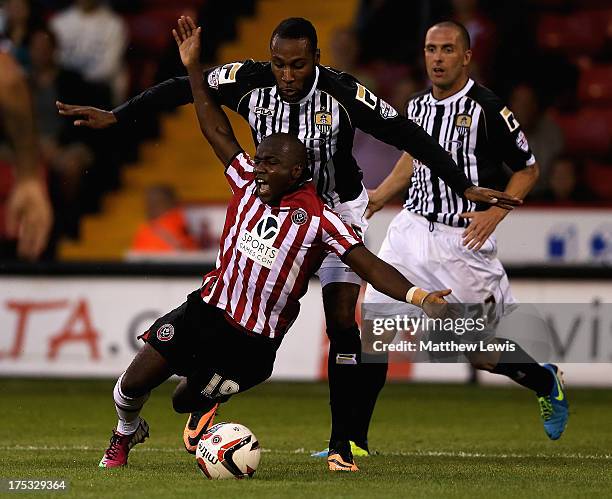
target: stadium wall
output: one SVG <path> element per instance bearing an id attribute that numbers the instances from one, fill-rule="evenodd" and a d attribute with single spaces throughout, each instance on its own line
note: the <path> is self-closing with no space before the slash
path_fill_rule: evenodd
<path id="1" fill-rule="evenodd" d="M 573 265 L 612 264 L 612 210 L 608 208 L 537 208 L 530 207 L 517 210 L 497 228 L 495 234 L 498 244 L 498 255 L 505 265 L 528 265 L 569 264 Z M 200 255 L 203 260 L 213 263 L 224 223 L 226 206 L 218 204 L 200 204 L 191 206 L 186 210 L 191 231 L 197 235 L 198 239 L 208 241 L 210 247 Z M 366 236 L 366 243 L 371 250 L 377 251 L 385 236 L 388 225 L 400 210 L 400 206 L 389 206 L 378 212 L 371 218 Z M 130 255 L 135 259 L 139 259 L 138 255 Z M 146 259 L 147 255 L 140 256 Z"/>
<path id="2" fill-rule="evenodd" d="M 0 322 L 3 326 L 0 341 L 0 376 L 89 377 L 115 377 L 125 369 L 139 347 L 136 336 L 144 332 L 157 317 L 182 303 L 187 293 L 199 286 L 198 269 L 192 265 L 165 266 L 159 265 L 110 265 L 30 267 L 30 275 L 24 275 L 24 268 L 5 268 L 0 289 Z M 319 380 L 325 377 L 327 344 L 325 336 L 320 284 L 313 280 L 303 301 L 300 316 L 279 351 L 273 378 L 291 380 Z M 533 303 L 612 302 L 612 282 L 609 269 L 587 269 L 566 269 L 565 278 L 560 279 L 554 272 L 544 279 L 543 270 L 509 269 L 514 293 L 519 300 Z M 394 363 L 390 370 L 390 378 L 398 380 L 461 382 L 467 380 L 469 371 L 466 365 L 412 364 L 405 362 Z M 569 364 L 564 366 L 570 384 L 612 386 L 612 363 L 593 364 Z M 578 331 L 577 341 L 590 341 L 590 329 L 586 326 Z M 600 351 L 597 358 L 612 361 L 612 351 Z M 486 382 L 506 382 L 500 377 L 489 375 L 481 377 Z M 612 335 L 612 322 L 600 325 L 606 336 Z M 601 349 L 607 348 L 608 343 L 602 341 Z M 535 278 L 527 277 L 531 271 Z"/>

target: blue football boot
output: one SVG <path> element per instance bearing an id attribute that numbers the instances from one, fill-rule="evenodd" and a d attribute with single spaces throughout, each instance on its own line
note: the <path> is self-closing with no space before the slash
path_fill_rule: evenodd
<path id="1" fill-rule="evenodd" d="M 543 367 L 551 372 L 554 378 L 554 384 L 551 393 L 547 396 L 538 397 L 540 412 L 543 422 L 545 431 L 548 437 L 552 440 L 556 440 L 560 438 L 566 427 L 569 415 L 569 406 L 564 388 L 564 384 L 562 376 L 563 373 L 559 371 L 557 366 L 553 364 L 544 364 Z"/>

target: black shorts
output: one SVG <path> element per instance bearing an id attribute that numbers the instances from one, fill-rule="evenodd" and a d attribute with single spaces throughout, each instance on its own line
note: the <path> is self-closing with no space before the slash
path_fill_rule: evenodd
<path id="1" fill-rule="evenodd" d="M 278 343 L 269 338 L 238 329 L 228 322 L 223 311 L 204 302 L 200 295 L 200 290 L 188 294 L 187 301 L 174 310 L 156 320 L 149 330 L 139 337 L 147 342 L 165 358 L 174 373 L 181 376 L 186 376 L 190 387 L 210 398 L 225 400 L 233 394 L 244 391 L 266 380 L 272 373 Z"/>

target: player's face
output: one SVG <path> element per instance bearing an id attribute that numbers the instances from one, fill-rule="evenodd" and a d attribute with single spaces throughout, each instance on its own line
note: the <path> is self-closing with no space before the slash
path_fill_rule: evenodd
<path id="1" fill-rule="evenodd" d="M 272 40 L 271 49 L 271 63 L 272 71 L 275 77 L 279 93 L 283 100 L 290 102 L 297 102 L 303 98 L 311 88 L 314 78 L 316 66 L 319 62 L 318 50 L 313 54 L 308 40 L 303 38 L 299 39 L 289 39 L 277 37 Z"/>
<path id="2" fill-rule="evenodd" d="M 427 73 L 433 85 L 446 90 L 452 88 L 456 83 L 467 75 L 467 67 L 471 58 L 471 51 L 465 48 L 460 36 L 458 30 L 448 27 L 433 27 L 427 32 L 424 51 Z"/>
<path id="3" fill-rule="evenodd" d="M 301 176 L 302 172 L 302 166 L 295 163 L 294 159 L 283 147 L 263 141 L 258 147 L 254 159 L 255 167 L 256 195 L 265 203 L 270 204 L 274 204 L 279 201 L 283 194 L 291 188 Z"/>

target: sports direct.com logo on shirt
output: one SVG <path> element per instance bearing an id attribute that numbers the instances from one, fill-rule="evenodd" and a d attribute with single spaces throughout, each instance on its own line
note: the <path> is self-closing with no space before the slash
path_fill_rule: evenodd
<path id="1" fill-rule="evenodd" d="M 261 219 L 251 231 L 243 230 L 240 235 L 237 246 L 238 251 L 250 259 L 271 270 L 278 254 L 278 248 L 274 248 L 273 245 L 280 229 L 280 221 L 275 215 L 268 215 Z"/>

